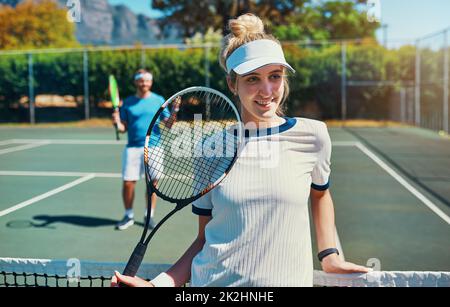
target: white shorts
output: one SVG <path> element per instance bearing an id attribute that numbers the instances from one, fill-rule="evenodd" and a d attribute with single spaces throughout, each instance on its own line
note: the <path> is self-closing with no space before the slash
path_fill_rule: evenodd
<path id="1" fill-rule="evenodd" d="M 144 176 L 144 147 L 126 147 L 123 152 L 122 159 L 122 177 L 124 181 L 137 181 Z M 163 170 L 164 153 L 162 148 L 158 147 L 149 147 L 149 153 L 150 177 L 155 180 L 159 180 L 164 169 Z M 157 166 L 157 170 L 151 166 Z"/>

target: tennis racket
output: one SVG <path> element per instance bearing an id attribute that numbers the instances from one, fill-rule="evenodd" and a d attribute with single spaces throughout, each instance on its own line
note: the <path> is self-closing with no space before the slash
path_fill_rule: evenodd
<path id="1" fill-rule="evenodd" d="M 114 76 L 110 74 L 109 79 L 109 92 L 114 112 L 118 111 L 119 107 L 120 99 L 118 87 L 117 82 Z M 118 128 L 117 124 L 114 124 L 115 128 L 116 136 L 116 140 L 120 140 Z"/>
<path id="2" fill-rule="evenodd" d="M 241 122 L 239 113 L 234 105 L 228 98 L 218 91 L 204 87 L 192 87 L 181 91 L 171 97 L 162 105 L 152 120 L 147 132 L 144 150 L 144 159 L 146 182 L 148 193 L 148 201 L 146 223 L 143 233 L 126 266 L 123 274 L 129 276 L 135 276 L 143 259 L 150 240 L 165 221 L 178 211 L 210 191 L 222 181 L 232 168 L 243 145 L 243 126 Z M 174 209 L 161 220 L 147 237 L 151 208 L 150 197 L 153 192 L 159 197 L 177 205 Z M 169 119 L 164 122 L 158 120 L 165 107 L 169 109 L 171 113 Z"/>

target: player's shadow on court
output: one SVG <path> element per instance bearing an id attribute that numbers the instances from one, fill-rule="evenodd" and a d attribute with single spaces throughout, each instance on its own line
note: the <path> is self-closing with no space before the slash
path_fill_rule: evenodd
<path id="1" fill-rule="evenodd" d="M 85 216 L 69 215 L 56 216 L 44 215 L 33 216 L 33 221 L 27 220 L 16 220 L 8 222 L 6 225 L 9 228 L 19 229 L 28 228 L 43 228 L 56 229 L 56 224 L 68 224 L 76 226 L 94 228 L 98 227 L 115 226 L 118 222 L 118 220 L 96 217 Z M 135 224 L 143 227 L 143 224 L 136 222 Z"/>

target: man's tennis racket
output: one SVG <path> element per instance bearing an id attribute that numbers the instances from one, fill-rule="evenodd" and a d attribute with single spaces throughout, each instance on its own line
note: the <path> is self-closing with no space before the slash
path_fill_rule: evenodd
<path id="1" fill-rule="evenodd" d="M 113 75 L 109 75 L 109 92 L 114 112 L 118 111 L 119 107 L 120 100 L 119 91 L 116 79 Z M 116 140 L 120 140 L 118 128 L 117 124 L 114 124 L 115 128 L 116 136 Z"/>
<path id="2" fill-rule="evenodd" d="M 221 182 L 231 169 L 243 144 L 243 128 L 238 111 L 232 102 L 220 92 L 209 88 L 201 87 L 192 87 L 179 92 L 166 101 L 155 115 L 149 127 L 145 141 L 144 156 L 145 174 L 148 193 L 147 219 L 143 233 L 127 264 L 123 274 L 129 276 L 135 276 L 142 261 L 148 245 L 152 237 L 162 224 L 176 212 L 209 192 Z M 147 237 L 148 228 L 151 210 L 150 197 L 153 192 L 162 199 L 176 204 L 175 208 L 160 221 Z M 171 111 L 171 117 L 165 122 L 157 121 L 163 111 L 167 106 Z"/>

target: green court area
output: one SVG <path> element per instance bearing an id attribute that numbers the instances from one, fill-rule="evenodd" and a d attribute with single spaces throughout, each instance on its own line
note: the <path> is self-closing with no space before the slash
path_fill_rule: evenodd
<path id="1" fill-rule="evenodd" d="M 137 185 L 135 212 L 138 223 L 126 231 L 116 231 L 113 226 L 123 215 L 121 195 L 121 154 L 126 142 L 116 142 L 113 129 L 103 128 L 46 128 L 0 127 L 0 257 L 58 259 L 78 258 L 82 260 L 123 262 L 127 260 L 142 232 L 145 201 L 143 180 Z M 331 190 L 335 205 L 337 232 L 346 260 L 364 264 L 370 259 L 377 258 L 383 271 L 450 271 L 450 140 L 425 130 L 405 127 L 365 128 L 329 128 L 333 144 Z M 174 263 L 197 235 L 197 218 L 187 206 L 165 223 L 152 240 L 145 259 L 146 263 Z M 158 221 L 175 206 L 159 199 L 155 216 Z M 316 260 L 316 270 L 321 267 Z"/>

